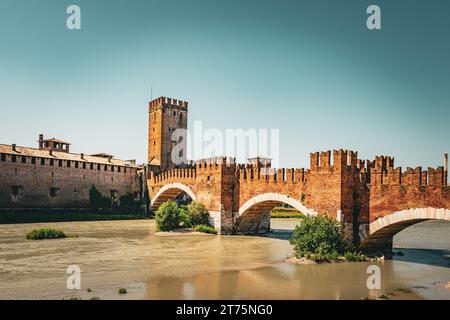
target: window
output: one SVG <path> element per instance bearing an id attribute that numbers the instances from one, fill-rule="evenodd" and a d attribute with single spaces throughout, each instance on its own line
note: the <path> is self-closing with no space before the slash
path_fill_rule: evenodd
<path id="1" fill-rule="evenodd" d="M 121 169 L 120 165 L 117 169 L 117 170 L 120 174 L 121 171 Z"/>
<path id="2" fill-rule="evenodd" d="M 45 165 L 45 158 L 41 158 L 40 160 L 40 164 L 43 165 Z"/>
<path id="3" fill-rule="evenodd" d="M 17 158 L 17 156 L 16 155 L 12 155 L 11 160 L 12 162 L 16 162 Z"/>
<path id="4" fill-rule="evenodd" d="M 58 160 L 58 166 L 61 167 L 62 167 L 63 163 L 62 160 Z"/>
<path id="5" fill-rule="evenodd" d="M 50 187 L 50 197 L 54 198 L 55 197 L 58 195 L 59 191 L 59 189 L 57 188 L 52 187 L 51 189 Z"/>
<path id="6" fill-rule="evenodd" d="M 68 169 L 69 168 L 71 167 L 71 161 L 67 160 L 69 161 L 66 161 Z"/>
<path id="7" fill-rule="evenodd" d="M 33 157 L 31 159 L 31 164 L 35 164 L 36 163 L 36 159 L 37 158 Z"/>
<path id="8" fill-rule="evenodd" d="M 6 161 L 6 154 L 4 154 L 2 153 L 0 157 L 1 161 L 4 161 L 2 162 Z"/>
<path id="9" fill-rule="evenodd" d="M 79 164 L 78 161 L 75 161 L 75 168 L 79 168 Z"/>
<path id="10" fill-rule="evenodd" d="M 83 162 L 82 167 L 84 169 L 86 169 L 86 163 Z"/>
<path id="11" fill-rule="evenodd" d="M 50 166 L 54 166 L 54 160 L 52 159 L 50 159 L 49 164 Z"/>
<path id="12" fill-rule="evenodd" d="M 22 156 L 21 158 L 21 162 L 24 163 L 26 163 L 26 156 Z"/>
<path id="13" fill-rule="evenodd" d="M 101 165 L 99 163 L 97 166 L 97 170 L 101 171 L 99 170 L 101 170 Z"/>
<path id="14" fill-rule="evenodd" d="M 111 166 L 111 172 L 114 172 L 114 166 Z"/>
<path id="15" fill-rule="evenodd" d="M 107 165 L 104 165 L 104 171 L 107 171 L 108 167 Z"/>
<path id="16" fill-rule="evenodd" d="M 90 170 L 93 170 L 94 169 L 94 165 L 92 162 L 90 165 Z"/>
<path id="17" fill-rule="evenodd" d="M 156 140 L 154 140 L 154 145 L 156 145 Z"/>

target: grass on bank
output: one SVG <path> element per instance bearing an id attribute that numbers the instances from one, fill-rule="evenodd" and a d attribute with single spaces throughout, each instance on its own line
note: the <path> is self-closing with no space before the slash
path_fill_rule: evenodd
<path id="1" fill-rule="evenodd" d="M 271 218 L 303 218 L 304 216 L 303 214 L 294 208 L 276 207 L 271 211 Z"/>
<path id="2" fill-rule="evenodd" d="M 36 229 L 31 231 L 26 235 L 26 239 L 33 240 L 56 239 L 61 238 L 65 238 L 67 237 L 65 233 L 63 231 L 55 229 L 45 228 L 39 228 L 41 229 Z"/>
<path id="3" fill-rule="evenodd" d="M 200 232 L 211 234 L 217 234 L 217 230 L 213 227 L 208 225 L 197 225 L 193 227 L 193 230 Z"/>

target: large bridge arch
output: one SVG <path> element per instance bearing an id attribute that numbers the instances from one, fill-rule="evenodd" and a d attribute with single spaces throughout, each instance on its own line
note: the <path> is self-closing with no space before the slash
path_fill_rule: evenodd
<path id="1" fill-rule="evenodd" d="M 392 249 L 392 240 L 394 235 L 410 226 L 424 221 L 433 220 L 443 220 L 450 221 L 450 209 L 429 207 L 427 208 L 417 208 L 399 211 L 385 216 L 376 220 L 370 224 L 368 230 L 360 234 L 361 242 L 361 246 L 367 251 L 383 251 Z"/>
<path id="2" fill-rule="evenodd" d="M 233 227 L 233 232 L 251 232 L 258 233 L 270 231 L 270 211 L 275 207 L 281 204 L 287 204 L 291 206 L 306 215 L 318 215 L 315 211 L 307 208 L 298 200 L 292 197 L 283 194 L 275 193 L 263 193 L 252 198 L 245 202 L 240 208 L 238 212 L 238 217 Z"/>
<path id="3" fill-rule="evenodd" d="M 192 189 L 188 186 L 184 184 L 180 183 L 170 183 L 165 185 L 161 188 L 159 190 L 151 200 L 151 205 L 152 209 L 156 209 L 163 203 L 169 200 L 173 200 L 179 195 L 184 192 L 194 201 L 196 201 L 196 196 Z"/>

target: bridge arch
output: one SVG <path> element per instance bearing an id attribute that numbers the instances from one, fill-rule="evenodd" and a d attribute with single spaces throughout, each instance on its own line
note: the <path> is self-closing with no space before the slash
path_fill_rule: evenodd
<path id="1" fill-rule="evenodd" d="M 151 207 L 156 210 L 161 204 L 169 200 L 173 200 L 179 195 L 184 192 L 194 201 L 196 201 L 196 196 L 192 189 L 186 185 L 181 183 L 170 183 L 163 186 L 155 195 L 151 200 Z"/>
<path id="2" fill-rule="evenodd" d="M 265 193 L 256 196 L 244 203 L 240 208 L 238 212 L 238 218 L 233 227 L 233 232 L 251 232 L 258 233 L 270 231 L 270 211 L 276 206 L 284 203 L 289 205 L 306 215 L 318 215 L 315 211 L 307 208 L 298 200 L 292 197 L 283 194 L 275 193 Z"/>
<path id="3" fill-rule="evenodd" d="M 410 226 L 424 221 L 433 220 L 443 220 L 450 221 L 450 209 L 429 207 L 427 208 L 417 208 L 399 211 L 385 216 L 376 220 L 370 224 L 368 229 L 366 232 L 360 233 L 361 242 L 361 246 L 368 251 L 380 250 L 386 246 L 392 245 L 392 239 L 394 235 Z"/>

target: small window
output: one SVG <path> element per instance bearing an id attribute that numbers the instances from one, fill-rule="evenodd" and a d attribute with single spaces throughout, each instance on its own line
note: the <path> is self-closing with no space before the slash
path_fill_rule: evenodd
<path id="1" fill-rule="evenodd" d="M 58 160 L 58 166 L 61 167 L 62 167 L 63 163 L 63 161 L 62 160 Z"/>
<path id="2" fill-rule="evenodd" d="M 16 162 L 17 158 L 17 156 L 16 155 L 12 155 L 11 160 L 12 162 Z"/>
<path id="3" fill-rule="evenodd" d="M 176 111 L 173 111 L 173 116 L 176 116 Z"/>
<path id="4" fill-rule="evenodd" d="M 58 196 L 59 190 L 58 188 L 50 188 L 50 197 L 52 197 L 53 198 Z"/>
<path id="5" fill-rule="evenodd" d="M 24 163 L 26 163 L 26 156 L 22 156 L 21 158 L 21 162 Z"/>
<path id="6" fill-rule="evenodd" d="M 104 171 L 107 171 L 108 167 L 107 165 L 104 165 Z"/>
<path id="7" fill-rule="evenodd" d="M 121 171 L 121 169 L 120 165 L 117 169 L 117 170 L 120 174 Z"/>
<path id="8" fill-rule="evenodd" d="M 31 159 L 31 164 L 35 164 L 36 163 L 36 159 L 37 158 L 33 157 Z"/>
<path id="9" fill-rule="evenodd" d="M 90 170 L 93 170 L 94 169 L 94 165 L 92 162 L 90 165 Z"/>
<path id="10" fill-rule="evenodd" d="M 79 164 L 78 161 L 75 161 L 75 168 L 79 168 Z"/>
<path id="11" fill-rule="evenodd" d="M 41 158 L 40 163 L 41 165 L 45 165 L 45 158 Z"/>
<path id="12" fill-rule="evenodd" d="M 82 164 L 82 168 L 85 169 L 86 169 L 86 163 L 83 162 Z"/>
<path id="13" fill-rule="evenodd" d="M 68 169 L 69 168 L 71 167 L 71 161 L 67 160 L 69 161 L 66 161 Z"/>
<path id="14" fill-rule="evenodd" d="M 156 145 L 156 140 L 154 140 L 154 145 Z"/>
<path id="15" fill-rule="evenodd" d="M 52 159 L 50 159 L 49 164 L 50 166 L 54 166 L 54 160 Z"/>
<path id="16" fill-rule="evenodd" d="M 99 163 L 97 166 L 97 170 L 100 171 L 101 170 L 101 166 Z"/>
<path id="17" fill-rule="evenodd" d="M 114 166 L 111 166 L 111 172 L 114 172 Z"/>
<path id="18" fill-rule="evenodd" d="M 0 158 L 2 162 L 6 161 L 6 154 L 4 154 L 2 153 L 0 157 Z"/>

